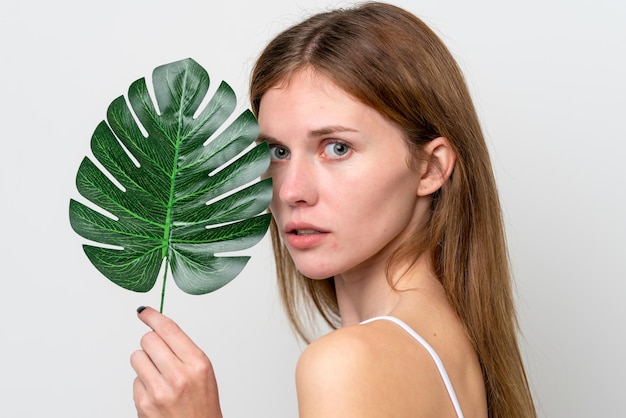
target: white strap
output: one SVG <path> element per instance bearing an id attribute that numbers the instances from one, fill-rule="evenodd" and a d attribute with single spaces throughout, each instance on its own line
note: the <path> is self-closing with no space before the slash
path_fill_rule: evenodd
<path id="1" fill-rule="evenodd" d="M 464 418 L 463 414 L 461 410 L 460 405 L 453 387 L 445 368 L 440 358 L 433 348 L 416 332 L 403 321 L 393 316 L 377 316 L 364 321 L 360 323 L 363 324 L 378 320 L 387 320 L 393 322 L 401 327 L 421 344 L 428 352 L 434 361 L 439 371 L 454 407 L 456 413 L 459 418 Z"/>

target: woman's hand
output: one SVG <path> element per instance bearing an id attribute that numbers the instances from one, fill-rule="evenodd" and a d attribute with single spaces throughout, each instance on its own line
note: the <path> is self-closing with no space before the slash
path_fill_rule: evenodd
<path id="1" fill-rule="evenodd" d="M 144 335 L 141 340 L 141 349 L 131 355 L 131 364 L 137 375 L 134 382 L 133 395 L 139 418 L 222 418 L 216 381 L 210 360 L 173 321 L 151 308 L 139 308 L 139 318 L 153 330 Z"/>

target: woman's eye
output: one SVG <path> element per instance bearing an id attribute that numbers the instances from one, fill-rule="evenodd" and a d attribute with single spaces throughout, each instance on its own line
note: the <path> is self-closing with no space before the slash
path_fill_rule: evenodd
<path id="1" fill-rule="evenodd" d="M 350 146 L 345 143 L 341 142 L 331 142 L 326 145 L 324 149 L 324 153 L 330 158 L 339 158 L 345 156 L 350 150 Z"/>
<path id="2" fill-rule="evenodd" d="M 270 159 L 273 160 L 283 160 L 289 157 L 290 153 L 288 149 L 285 147 L 278 145 L 271 145 L 269 146 L 270 152 Z"/>

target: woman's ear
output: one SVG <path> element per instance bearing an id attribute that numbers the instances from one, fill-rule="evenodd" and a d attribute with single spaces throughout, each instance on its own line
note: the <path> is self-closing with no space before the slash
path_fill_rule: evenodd
<path id="1" fill-rule="evenodd" d="M 417 196 L 426 196 L 431 194 L 440 189 L 450 176 L 454 168 L 456 160 L 456 155 L 449 142 L 445 137 L 438 137 L 429 142 L 422 150 L 423 162 L 421 176 L 417 192 Z"/>

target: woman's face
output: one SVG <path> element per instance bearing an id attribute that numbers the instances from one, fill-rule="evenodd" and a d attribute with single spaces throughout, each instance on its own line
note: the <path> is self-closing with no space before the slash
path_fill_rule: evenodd
<path id="1" fill-rule="evenodd" d="M 405 236 L 413 232 L 420 216 L 417 209 L 419 174 L 408 166 L 409 154 L 401 130 L 372 108 L 356 100 L 326 77 L 311 70 L 304 70 L 295 74 L 289 81 L 267 91 L 262 98 L 258 118 L 261 132 L 260 139 L 269 142 L 272 160 L 267 175 L 273 177 L 274 191 L 271 209 L 281 235 L 299 271 L 306 276 L 319 279 L 354 273 L 361 276 L 373 269 L 380 269 L 391 252 Z"/>

